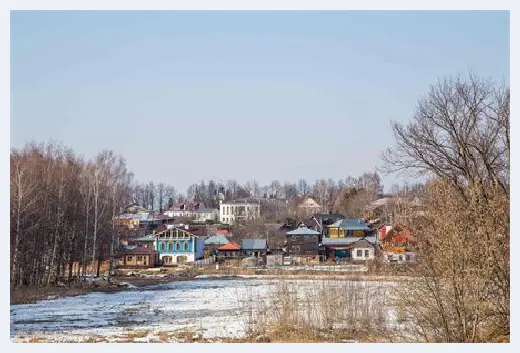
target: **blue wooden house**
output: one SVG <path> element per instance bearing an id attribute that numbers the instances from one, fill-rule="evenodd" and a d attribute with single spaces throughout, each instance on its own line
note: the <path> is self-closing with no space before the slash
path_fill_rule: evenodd
<path id="1" fill-rule="evenodd" d="M 200 237 L 186 230 L 174 227 L 160 232 L 156 233 L 155 247 L 159 254 L 159 260 L 164 265 L 170 265 L 187 262 L 192 262 L 203 258 L 204 254 L 204 237 Z"/>

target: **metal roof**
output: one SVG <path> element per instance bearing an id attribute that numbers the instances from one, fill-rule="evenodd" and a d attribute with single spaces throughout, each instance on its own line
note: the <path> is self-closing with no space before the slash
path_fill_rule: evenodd
<path id="1" fill-rule="evenodd" d="M 320 233 L 320 232 L 310 229 L 306 227 L 300 227 L 296 229 L 288 232 L 285 234 L 290 235 L 319 235 Z"/>
<path id="2" fill-rule="evenodd" d="M 229 243 L 229 241 L 225 236 L 219 235 L 214 235 L 205 240 L 204 244 L 209 245 L 223 245 Z"/>
<path id="3" fill-rule="evenodd" d="M 242 242 L 242 249 L 247 250 L 263 250 L 267 248 L 267 243 L 266 239 L 243 239 Z"/>
<path id="4" fill-rule="evenodd" d="M 322 243 L 324 245 L 349 245 L 354 243 L 362 239 L 366 240 L 370 243 L 375 244 L 376 240 L 376 236 L 371 236 L 367 237 L 356 237 L 334 238 L 323 238 Z"/>
<path id="5" fill-rule="evenodd" d="M 361 219 L 341 219 L 343 220 L 339 220 L 328 227 L 330 227 L 339 228 L 349 230 L 359 230 L 370 231 L 370 229 L 367 225 L 365 221 Z"/>

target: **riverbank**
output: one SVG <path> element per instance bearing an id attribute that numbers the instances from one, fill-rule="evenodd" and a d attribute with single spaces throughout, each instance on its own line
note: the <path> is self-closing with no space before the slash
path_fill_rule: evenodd
<path id="1" fill-rule="evenodd" d="M 110 282 L 107 279 L 99 278 L 87 281 L 77 281 L 57 286 L 22 288 L 10 291 L 10 305 L 21 304 L 28 304 L 43 300 L 77 296 L 95 292 L 113 293 L 125 290 L 132 287 L 142 287 L 167 283 L 175 281 L 188 280 L 195 278 L 198 273 L 191 271 L 186 271 L 175 274 L 171 274 L 151 276 L 141 276 L 137 275 L 123 276 L 113 276 Z"/>
<path id="2" fill-rule="evenodd" d="M 197 268 L 161 268 L 142 270 L 131 270 L 117 271 L 111 282 L 102 278 L 86 281 L 77 281 L 59 286 L 54 286 L 31 288 L 20 288 L 10 292 L 10 304 L 27 304 L 36 302 L 40 300 L 52 299 L 82 295 L 94 292 L 101 292 L 110 293 L 122 291 L 134 287 L 142 287 L 167 283 L 177 281 L 208 278 L 209 277 L 222 279 L 231 278 L 240 278 L 244 279 L 251 278 L 299 280 L 312 279 L 343 280 L 356 281 L 391 281 L 396 282 L 412 278 L 409 271 L 390 272 L 372 271 L 363 266 L 314 266 L 310 267 L 253 268 L 221 267 L 218 271 L 215 267 Z"/>

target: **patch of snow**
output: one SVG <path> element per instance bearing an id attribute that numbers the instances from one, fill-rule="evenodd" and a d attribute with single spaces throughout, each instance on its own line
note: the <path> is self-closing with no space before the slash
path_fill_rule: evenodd
<path id="1" fill-rule="evenodd" d="M 149 342 L 156 339 L 160 332 L 173 333 L 183 331 L 198 332 L 204 339 L 237 338 L 245 336 L 249 315 L 253 312 L 261 311 L 264 304 L 268 302 L 280 283 L 288 283 L 297 289 L 299 298 L 304 298 L 310 293 L 321 288 L 341 287 L 346 282 L 351 282 L 352 286 L 372 288 L 393 286 L 393 282 L 380 282 L 280 279 L 270 280 L 249 276 L 255 280 L 234 279 L 224 280 L 203 274 L 197 280 L 179 281 L 139 288 L 135 290 L 112 293 L 97 292 L 79 296 L 53 299 L 30 304 L 11 305 L 11 338 L 16 341 L 26 341 L 32 337 L 44 337 L 46 341 L 53 342 L 81 341 L 88 337 L 100 336 L 109 341 L 116 341 L 130 331 L 148 331 L 148 335 L 135 341 Z"/>

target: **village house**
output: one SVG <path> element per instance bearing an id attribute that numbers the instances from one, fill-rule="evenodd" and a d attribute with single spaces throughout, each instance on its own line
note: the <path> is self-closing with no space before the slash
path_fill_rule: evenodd
<path id="1" fill-rule="evenodd" d="M 242 242 L 241 251 L 242 255 L 247 256 L 261 257 L 266 255 L 268 250 L 267 245 L 267 239 L 243 239 Z"/>
<path id="2" fill-rule="evenodd" d="M 318 257 L 319 244 L 319 240 L 320 232 L 308 228 L 302 224 L 297 229 L 290 231 L 286 233 L 287 240 L 286 247 L 287 255 L 294 256 L 304 256 L 314 258 Z"/>
<path id="3" fill-rule="evenodd" d="M 322 244 L 325 249 L 326 256 L 329 261 L 338 261 L 345 260 L 349 261 L 372 260 L 376 257 L 376 243 L 377 241 L 375 236 L 370 237 L 357 237 L 325 238 L 322 240 Z"/>
<path id="4" fill-rule="evenodd" d="M 225 202 L 220 202 L 220 223 L 232 225 L 240 221 L 255 219 L 260 216 L 260 201 L 253 199 L 243 199 L 241 200 L 237 200 L 224 203 Z"/>
<path id="5" fill-rule="evenodd" d="M 297 213 L 300 215 L 310 216 L 314 214 L 318 213 L 324 210 L 324 209 L 325 208 L 312 198 L 310 197 L 305 197 L 297 206 Z"/>
<path id="6" fill-rule="evenodd" d="M 241 248 L 238 244 L 230 242 L 217 248 L 219 258 L 234 258 L 239 257 Z"/>
<path id="7" fill-rule="evenodd" d="M 114 217 L 113 221 L 115 227 L 137 232 L 138 233 L 145 234 L 150 231 L 154 230 L 162 225 L 173 225 L 174 220 L 173 217 L 169 217 L 161 214 L 154 214 L 150 212 L 146 213 L 142 211 L 142 207 L 139 213 L 125 213 L 121 215 Z"/>
<path id="8" fill-rule="evenodd" d="M 159 254 L 159 258 L 163 265 L 170 265 L 178 263 L 191 262 L 201 259 L 204 255 L 204 238 L 191 233 L 187 230 L 174 227 L 155 234 L 156 238 L 156 249 Z"/>
<path id="9" fill-rule="evenodd" d="M 152 248 L 135 246 L 133 247 L 129 247 L 124 250 L 119 257 L 118 268 L 132 268 L 134 269 L 155 267 L 158 262 L 158 252 Z"/>
<path id="10" fill-rule="evenodd" d="M 404 225 L 396 224 L 387 232 L 383 232 L 381 228 L 379 229 L 381 238 L 380 240 L 383 252 L 383 259 L 388 262 L 393 262 L 402 263 L 415 261 L 415 255 L 412 248 L 415 244 L 415 240 L 412 234 L 412 230 Z"/>
<path id="11" fill-rule="evenodd" d="M 210 221 L 214 222 L 218 220 L 218 210 L 210 208 L 207 208 L 203 202 L 194 202 L 190 203 L 176 203 L 172 205 L 169 209 L 164 212 L 164 214 L 170 217 L 183 218 L 188 219 L 196 223 L 206 223 Z"/>
<path id="12" fill-rule="evenodd" d="M 217 249 L 223 245 L 229 244 L 229 240 L 224 236 L 220 235 L 214 235 L 207 238 L 204 243 L 204 258 L 207 258 L 212 256 L 217 255 Z"/>
<path id="13" fill-rule="evenodd" d="M 368 226 L 365 220 L 361 219 L 342 219 L 327 227 L 327 236 L 331 238 L 357 237 L 365 237 L 371 235 L 372 231 Z"/>

